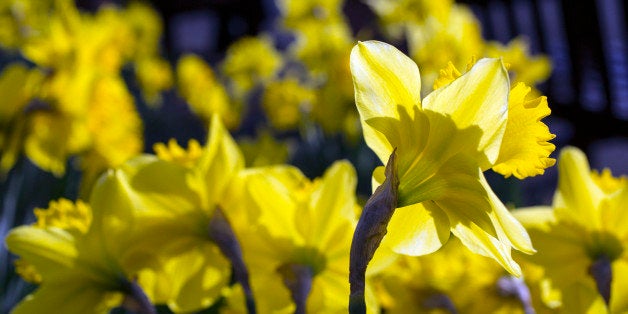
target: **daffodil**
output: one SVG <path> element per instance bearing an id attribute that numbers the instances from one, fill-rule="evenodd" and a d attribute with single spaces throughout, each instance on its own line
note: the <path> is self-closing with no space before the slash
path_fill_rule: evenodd
<path id="1" fill-rule="evenodd" d="M 608 169 L 602 172 L 591 171 L 585 154 L 577 148 L 567 147 L 562 150 L 558 162 L 558 187 L 551 207 L 538 207 L 516 210 L 515 215 L 527 229 L 538 250 L 536 255 L 522 258 L 544 268 L 550 286 L 559 292 L 559 297 L 547 300 L 560 303 L 561 313 L 623 313 L 628 311 L 628 286 L 624 280 L 628 275 L 628 218 L 625 206 L 628 202 L 628 180 L 624 177 L 613 177 Z"/>
<path id="2" fill-rule="evenodd" d="M 382 240 L 397 252 L 410 255 L 423 255 L 436 251 L 445 243 L 452 232 L 470 251 L 493 258 L 509 272 L 517 276 L 521 274 L 520 266 L 511 258 L 511 248 L 530 254 L 535 252 L 528 235 L 519 222 L 513 217 L 491 189 L 484 178 L 483 171 L 492 168 L 502 156 L 501 148 L 509 145 L 517 152 L 528 147 L 512 143 L 522 140 L 515 135 L 524 131 L 517 121 L 529 116 L 511 114 L 509 107 L 510 86 L 507 71 L 499 59 L 481 59 L 465 74 L 431 93 L 421 100 L 421 81 L 417 65 L 394 47 L 380 42 L 360 42 L 353 50 L 351 56 L 351 68 L 354 80 L 356 101 L 366 142 L 385 165 L 391 153 L 396 154 L 396 168 L 389 173 L 398 180 L 396 208 L 388 225 L 388 233 Z M 374 171 L 374 182 L 383 183 L 383 166 Z M 538 156 L 525 156 L 521 167 L 537 163 Z M 513 133 L 506 131 L 512 122 Z M 529 145 L 537 145 L 536 138 Z"/>
<path id="3" fill-rule="evenodd" d="M 310 181 L 296 168 L 271 168 L 251 176 L 245 184 L 253 200 L 253 205 L 260 213 L 259 226 L 244 233 L 242 237 L 244 256 L 251 271 L 251 282 L 260 313 L 346 313 L 346 297 L 349 293 L 348 273 L 350 241 L 356 221 L 356 209 L 355 188 L 357 180 L 354 168 L 347 161 L 340 161 L 333 164 L 321 178 Z M 376 312 L 377 306 L 371 293 L 369 300 L 369 312 Z"/>
<path id="4" fill-rule="evenodd" d="M 193 112 L 199 116 L 204 122 L 209 123 L 210 119 L 213 114 L 219 114 L 227 127 L 232 128 L 236 127 L 239 123 L 239 110 L 231 103 L 228 95 L 223 85 L 219 82 L 210 66 L 198 56 L 192 55 L 186 55 L 179 59 L 177 66 L 177 80 L 178 90 L 181 95 L 188 103 Z"/>
<path id="5" fill-rule="evenodd" d="M 449 14 L 452 9 L 457 4 L 452 0 L 435 1 L 425 0 L 368 0 L 367 3 L 375 12 L 384 28 L 391 37 L 397 39 L 401 38 L 406 27 L 410 25 L 421 25 L 431 20 L 435 20 L 439 22 L 446 22 Z"/>
<path id="6" fill-rule="evenodd" d="M 127 247 L 121 243 L 129 244 L 123 240 L 115 248 L 103 246 L 103 242 L 110 234 L 103 234 L 97 214 L 93 214 L 89 205 L 80 201 L 74 203 L 65 199 L 50 202 L 48 210 L 36 209 L 37 222 L 33 225 L 14 228 L 6 237 L 6 243 L 10 251 L 21 257 L 16 264 L 18 271 L 25 279 L 40 285 L 34 293 L 28 296 L 13 309 L 12 313 L 48 313 L 52 311 L 63 313 L 108 313 L 110 309 L 121 305 L 126 302 L 130 307 L 133 302 L 141 313 L 149 313 L 153 311 L 146 297 L 132 279 L 134 275 L 133 264 L 138 261 L 128 260 L 132 263 L 124 265 L 118 257 L 125 255 Z"/>
<path id="7" fill-rule="evenodd" d="M 309 113 L 315 98 L 315 94 L 311 87 L 304 84 L 293 78 L 286 78 L 286 79 L 270 82 L 265 88 L 261 99 L 263 107 L 271 125 L 278 130 L 296 129 L 303 118 L 303 116 Z"/>
<path id="8" fill-rule="evenodd" d="M 523 268 L 523 278 L 517 278 L 508 273 L 494 261 L 464 249 L 461 242 L 455 238 L 449 240 L 442 249 L 432 254 L 418 257 L 404 256 L 378 276 L 378 295 L 387 313 L 531 313 L 550 313 L 552 309 L 542 306 L 538 283 L 541 273 L 535 268 Z"/>
<path id="9" fill-rule="evenodd" d="M 485 49 L 485 56 L 490 57 L 502 57 L 505 63 L 509 65 L 508 69 L 511 74 L 512 83 L 522 82 L 530 86 L 534 86 L 539 83 L 545 81 L 550 75 L 552 66 L 548 57 L 543 55 L 537 56 L 531 56 L 529 46 L 523 37 L 519 37 L 512 40 L 505 46 L 497 42 L 488 42 Z"/>
<path id="10" fill-rule="evenodd" d="M 420 24 L 408 24 L 407 29 L 407 35 L 409 54 L 415 62 L 421 66 L 421 75 L 423 95 L 431 92 L 432 84 L 439 74 L 439 70 L 446 66 L 448 62 L 453 62 L 456 67 L 462 67 L 474 56 L 483 56 L 485 43 L 482 37 L 481 26 L 469 7 L 462 5 L 455 4 L 443 11 L 441 19 L 430 17 Z"/>
<path id="11" fill-rule="evenodd" d="M 17 63 L 13 63 L 4 68 L 0 77 L 0 97 L 4 99 L 3 104 L 0 109 L 0 173 L 5 173 L 12 168 L 18 157 L 22 146 L 28 123 L 27 112 L 27 108 L 44 76 L 42 72 L 36 69 L 29 69 L 24 65 Z"/>
<path id="12" fill-rule="evenodd" d="M 240 39 L 234 43 L 227 49 L 226 56 L 222 65 L 222 71 L 230 80 L 234 95 L 239 99 L 243 99 L 248 92 L 253 88 L 275 77 L 281 66 L 283 61 L 281 56 L 274 46 L 271 40 L 266 37 L 260 36 L 258 37 L 247 37 Z"/>
<path id="13" fill-rule="evenodd" d="M 117 221 L 127 237 L 147 252 L 157 252 L 154 262 L 138 275 L 138 281 L 155 302 L 167 304 L 174 312 L 189 312 L 209 307 L 220 297 L 222 289 L 228 285 L 232 274 L 231 267 L 234 263 L 234 276 L 240 283 L 247 271 L 238 262 L 239 247 L 233 233 L 233 224 L 248 216 L 232 210 L 230 195 L 231 187 L 243 166 L 243 159 L 235 143 L 222 124 L 219 115 L 213 115 L 208 143 L 202 148 L 193 140 L 186 152 L 174 142 L 156 147 L 157 155 L 143 155 L 130 160 L 101 180 L 101 185 L 111 181 L 125 188 L 116 193 L 112 193 L 110 202 L 117 206 L 108 206 L 110 219 Z M 234 200 L 240 199 L 233 195 Z"/>
<path id="14" fill-rule="evenodd" d="M 283 164 L 287 163 L 288 158 L 290 154 L 290 145 L 284 140 L 276 139 L 269 130 L 258 131 L 256 138 L 243 138 L 239 139 L 238 144 L 244 156 L 245 164 L 249 167 L 259 167 L 273 165 Z"/>

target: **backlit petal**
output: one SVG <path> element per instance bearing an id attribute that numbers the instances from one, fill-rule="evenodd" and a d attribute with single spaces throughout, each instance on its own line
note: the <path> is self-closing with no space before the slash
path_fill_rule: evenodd
<path id="1" fill-rule="evenodd" d="M 64 268 L 68 269 L 74 267 L 78 254 L 73 238 L 69 233 L 57 228 L 52 228 L 44 229 L 28 226 L 23 226 L 12 229 L 5 239 L 7 246 L 12 253 L 18 255 L 34 267 L 42 276 L 44 281 L 50 276 L 54 276 L 59 270 Z"/>
<path id="2" fill-rule="evenodd" d="M 575 147 L 567 147 L 562 150 L 559 158 L 558 171 L 559 175 L 558 182 L 558 189 L 555 195 L 553 204 L 556 216 L 560 219 L 566 219 L 577 223 L 582 226 L 589 226 L 592 228 L 599 228 L 601 223 L 599 212 L 599 204 L 604 196 L 604 192 L 602 191 L 591 177 L 589 164 L 584 153 Z"/>
<path id="3" fill-rule="evenodd" d="M 482 59 L 475 64 L 472 69 L 448 85 L 432 92 L 423 100 L 423 109 L 446 115 L 450 115 L 458 129 L 463 129 L 473 126 L 477 126 L 483 131 L 477 147 L 478 151 L 483 152 L 484 158 L 480 164 L 484 170 L 494 163 L 497 158 L 508 116 L 508 103 L 509 81 L 507 72 L 500 59 Z"/>
<path id="4" fill-rule="evenodd" d="M 398 118 L 397 106 L 403 106 L 412 114 L 412 106 L 420 106 L 420 75 L 417 65 L 409 58 L 391 45 L 375 41 L 359 42 L 353 49 L 351 53 L 350 63 L 354 84 L 356 103 L 361 119 L 365 139 L 370 148 L 385 162 L 393 149 L 382 136 L 373 130 L 364 122 L 373 117 L 380 116 Z"/>
<path id="5" fill-rule="evenodd" d="M 396 252 L 402 254 L 416 256 L 429 254 L 439 249 L 448 240 L 450 233 L 450 226 L 448 217 L 441 209 L 436 206 L 425 206 L 419 203 L 396 209 L 387 227 L 388 232 L 382 242 L 382 246 L 389 246 Z"/>

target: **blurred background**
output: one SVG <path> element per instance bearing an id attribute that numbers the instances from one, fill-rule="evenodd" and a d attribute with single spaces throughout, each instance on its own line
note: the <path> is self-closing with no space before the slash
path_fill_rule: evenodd
<path id="1" fill-rule="evenodd" d="M 551 156 L 555 159 L 562 146 L 573 145 L 585 150 L 593 169 L 611 168 L 614 175 L 628 175 L 628 46 L 626 20 L 628 8 L 623 0 L 573 1 L 548 0 L 472 1 L 457 1 L 470 10 L 480 26 L 482 39 L 506 45 L 516 38 L 524 38 L 531 56 L 545 55 L 551 61 L 551 74 L 535 86 L 541 94 L 547 96 L 552 114 L 543 120 L 556 137 L 552 142 L 558 147 Z M 173 67 L 186 55 L 195 54 L 217 72 L 218 80 L 235 80 L 235 74 L 230 74 L 226 59 L 235 54 L 234 44 L 247 37 L 263 37 L 281 54 L 292 56 L 277 76 L 283 78 L 295 76 L 300 84 L 305 80 L 317 80 L 316 63 L 309 65 L 304 50 L 293 52 L 303 26 L 293 26 L 304 17 L 295 16 L 297 22 L 289 20 L 286 1 L 207 0 L 203 1 L 153 1 L 147 2 L 157 13 L 163 25 L 158 53 Z M 239 124 L 230 128 L 234 136 L 243 146 L 251 148 L 248 157 L 276 151 L 279 156 L 269 156 L 269 161 L 287 162 L 297 166 L 309 177 L 317 177 L 335 160 L 347 158 L 356 166 L 359 177 L 358 193 L 365 199 L 370 193 L 370 175 L 379 162 L 357 133 L 342 126 L 336 129 L 324 126 L 324 121 L 334 121 L 343 117 L 335 111 L 323 112 L 293 127 L 280 128 L 265 106 L 269 82 L 248 89 L 245 96 L 237 95 L 237 84 L 227 85 L 227 92 L 241 108 Z M 4 237 L 11 227 L 34 221 L 32 208 L 46 206 L 49 200 L 64 197 L 74 199 L 79 196 L 81 171 L 71 167 L 61 176 L 42 170 L 22 155 L 0 181 L 0 234 Z M 175 88 L 161 90 L 158 105 L 151 104 L 142 93 L 140 80 L 134 77 L 133 68 L 123 67 L 121 71 L 143 123 L 143 151 L 153 153 L 153 144 L 175 138 L 182 146 L 191 138 L 203 142 L 206 136 L 205 122 L 184 94 Z M 410 55 L 414 39 L 396 34 L 375 1 L 303 1 L 315 3 L 337 3 L 352 45 L 358 40 L 376 39 L 392 43 Z M 503 177 L 491 171 L 486 173 L 491 185 L 505 203 L 512 207 L 550 204 L 556 184 L 556 167 L 550 167 L 544 175 L 522 180 Z M 25 283 L 15 275 L 9 254 L 2 245 L 0 249 L 0 313 L 5 313 L 33 287 Z M 126 7 L 127 1 L 83 1 L 76 1 L 77 7 L 86 12 L 97 12 L 103 5 L 114 4 Z M 0 51 L 1 68 L 24 57 L 9 48 Z M 334 37 L 323 32 L 321 43 L 313 45 L 323 51 L 327 43 L 334 43 Z M 330 74 L 344 69 L 333 66 L 322 70 L 326 79 L 333 81 Z M 279 94 L 290 90 L 288 85 L 276 87 Z M 292 96 L 275 96 L 288 102 Z M 263 55 L 260 62 L 274 58 Z M 333 95 L 326 102 L 336 101 Z M 281 110 L 279 116 L 289 114 Z M 303 74 L 304 63 L 307 75 Z"/>

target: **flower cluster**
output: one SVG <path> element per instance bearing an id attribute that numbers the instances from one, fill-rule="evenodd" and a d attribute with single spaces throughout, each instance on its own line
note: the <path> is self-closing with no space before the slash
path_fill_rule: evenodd
<path id="1" fill-rule="evenodd" d="M 622 313 L 628 311 L 628 286 L 623 279 L 628 271 L 628 214 L 622 206 L 628 202 L 628 179 L 612 176 L 609 170 L 591 172 L 585 154 L 574 146 L 563 149 L 558 160 L 559 182 L 552 206 L 512 209 L 502 202 L 485 177 L 487 171 L 518 180 L 540 175 L 555 164 L 553 135 L 542 119 L 550 114 L 548 100 L 534 86 L 549 76 L 550 64 L 545 56 L 531 56 L 524 40 L 518 37 L 505 46 L 482 39 L 480 25 L 468 8 L 452 1 L 402 0 L 365 0 L 379 21 L 377 31 L 388 42 L 369 40 L 375 29 L 352 30 L 340 0 L 275 0 L 280 15 L 270 32 L 235 40 L 218 63 L 210 63 L 201 55 L 183 54 L 171 65 L 159 52 L 162 25 L 158 13 L 148 5 L 132 2 L 125 6 L 103 5 L 90 13 L 69 0 L 32 1 L 9 0 L 0 5 L 0 46 L 15 58 L 2 69 L 0 85 L 0 180 L 11 180 L 19 160 L 26 157 L 41 169 L 70 181 L 69 171 L 80 172 L 79 194 L 50 199 L 47 208 L 34 208 L 35 222 L 15 227 L 3 236 L 17 274 L 35 289 L 12 308 L 12 313 L 106 313 L 122 309 L 138 313 L 346 313 L 570 313 Z M 144 149 L 144 122 L 138 108 L 153 113 L 174 97 L 207 129 L 206 139 L 172 140 Z M 295 152 L 332 138 L 340 139 L 342 147 L 371 149 L 380 165 L 372 168 L 364 154 L 318 166 L 325 170 L 312 177 L 295 165 Z M 371 178 L 372 192 L 368 199 L 356 191 L 361 176 Z M 280 46 L 275 33 L 291 34 L 294 40 Z M 257 129 L 253 137 L 238 136 L 244 128 Z M 407 42 L 408 55 L 392 45 Z"/>

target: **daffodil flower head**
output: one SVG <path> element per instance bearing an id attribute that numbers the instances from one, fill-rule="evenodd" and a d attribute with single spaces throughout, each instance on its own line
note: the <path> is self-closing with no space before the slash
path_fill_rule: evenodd
<path id="1" fill-rule="evenodd" d="M 228 128 L 235 128 L 239 123 L 239 109 L 232 104 L 225 88 L 216 76 L 210 65 L 197 55 L 183 55 L 178 61 L 176 70 L 178 91 L 181 95 L 188 103 L 193 112 L 199 116 L 205 123 L 209 123 L 213 114 L 219 114 Z"/>
<path id="2" fill-rule="evenodd" d="M 397 155 L 398 206 L 388 225 L 388 233 L 383 241 L 400 253 L 422 256 L 438 249 L 447 241 L 451 232 L 475 253 L 492 257 L 511 273 L 520 276 L 521 270 L 510 254 L 512 248 L 528 253 L 535 252 L 526 231 L 508 211 L 488 185 L 482 171 L 492 168 L 501 157 L 500 152 L 507 139 L 507 127 L 510 118 L 509 103 L 510 84 L 507 71 L 500 59 L 481 59 L 465 74 L 431 93 L 421 100 L 421 81 L 418 67 L 413 61 L 392 46 L 377 41 L 359 42 L 351 52 L 351 68 L 354 81 L 355 96 L 366 142 L 385 165 L 394 149 Z M 374 187 L 383 182 L 383 166 L 374 171 Z"/>
<path id="3" fill-rule="evenodd" d="M 294 167 L 270 168 L 249 178 L 247 189 L 254 200 L 253 204 L 261 213 L 259 227 L 246 233 L 243 237 L 244 253 L 245 259 L 251 270 L 252 287 L 257 298 L 260 312 L 284 311 L 289 312 L 298 312 L 306 310 L 310 313 L 346 313 L 346 297 L 349 293 L 349 285 L 347 280 L 351 237 L 356 221 L 355 215 L 356 203 L 355 196 L 356 174 L 352 166 L 347 161 L 340 161 L 333 164 L 322 177 L 311 181 Z M 375 311 L 377 306 L 374 298 L 369 298 L 370 310 Z"/>
<path id="4" fill-rule="evenodd" d="M 50 202 L 48 209 L 36 209 L 37 222 L 30 226 L 22 226 L 12 229 L 6 238 L 6 244 L 10 251 L 21 257 L 16 263 L 17 271 L 28 281 L 40 283 L 39 288 L 15 307 L 12 313 L 44 313 L 53 310 L 65 313 L 108 313 L 110 309 L 121 305 L 125 300 L 131 302 L 149 302 L 138 287 L 129 278 L 129 274 L 122 269 L 112 252 L 107 251 L 101 241 L 100 228 L 92 226 L 92 208 L 82 201 L 73 202 L 65 199 Z M 151 307 L 149 303 L 144 303 L 145 310 Z"/>
<path id="5" fill-rule="evenodd" d="M 188 312 L 209 307 L 216 301 L 230 280 L 233 266 L 235 279 L 239 281 L 243 267 L 237 256 L 239 248 L 231 222 L 247 215 L 232 211 L 231 203 L 239 197 L 230 193 L 234 191 L 231 187 L 243 166 L 243 159 L 235 143 L 222 123 L 220 115 L 212 115 L 208 142 L 202 147 L 191 141 L 186 151 L 173 141 L 166 145 L 155 145 L 158 156 L 144 155 L 130 160 L 118 169 L 110 173 L 100 184 L 114 186 L 118 190 L 107 194 L 116 196 L 110 198 L 109 216 L 139 248 L 135 254 L 152 254 L 155 260 L 139 273 L 138 281 L 157 303 L 166 303 L 174 312 Z M 99 193 L 105 202 L 105 193 Z"/>
<path id="6" fill-rule="evenodd" d="M 538 250 L 536 255 L 523 257 L 527 260 L 544 268 L 549 287 L 559 292 L 559 296 L 547 300 L 560 304 L 561 311 L 572 313 L 622 313 L 628 310 L 626 277 L 628 273 L 628 215 L 624 207 L 628 202 L 628 181 L 625 176 L 614 178 L 608 169 L 599 173 L 591 170 L 585 154 L 577 148 L 567 147 L 561 151 L 558 163 L 558 187 L 551 207 L 539 207 L 516 210 L 515 215 L 527 229 Z"/>

